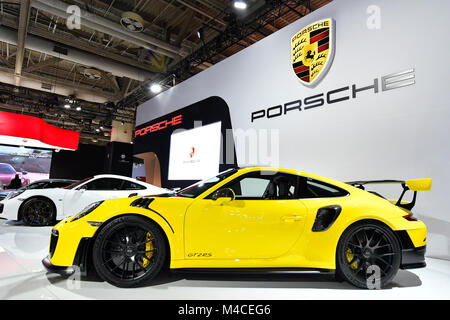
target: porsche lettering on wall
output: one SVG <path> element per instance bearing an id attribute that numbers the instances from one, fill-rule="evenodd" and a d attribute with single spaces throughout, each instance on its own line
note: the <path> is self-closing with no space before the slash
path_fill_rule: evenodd
<path id="1" fill-rule="evenodd" d="M 382 92 L 416 84 L 415 83 L 415 69 L 413 68 L 407 70 L 379 77 L 381 78 L 374 78 L 372 84 L 362 85 L 353 84 L 334 89 L 324 93 L 314 94 L 310 96 L 272 106 L 266 109 L 260 109 L 251 113 L 250 120 L 253 122 L 258 119 L 268 118 L 269 119 L 285 115 L 289 112 L 295 110 L 300 111 L 323 106 L 326 104 L 331 104 L 357 98 L 362 92 L 371 91 L 376 94 L 380 91 L 380 86 Z"/>
<path id="2" fill-rule="evenodd" d="M 302 84 L 309 86 L 314 86 L 322 79 L 328 70 L 332 62 L 334 55 L 334 21 L 330 18 L 315 22 L 305 27 L 292 37 L 291 43 L 292 66 L 295 73 L 300 80 Z"/>

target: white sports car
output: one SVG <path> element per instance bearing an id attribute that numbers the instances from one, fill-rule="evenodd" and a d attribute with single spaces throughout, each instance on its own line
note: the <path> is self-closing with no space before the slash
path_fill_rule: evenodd
<path id="1" fill-rule="evenodd" d="M 41 226 L 54 224 L 56 221 L 80 212 L 80 211 L 93 202 L 115 198 L 125 198 L 140 195 L 156 195 L 170 192 L 171 191 L 131 178 L 122 176 L 107 174 L 99 175 L 79 181 L 67 187 L 63 188 L 42 189 L 38 190 L 21 189 L 12 192 L 2 201 L 0 201 L 0 218 L 5 218 L 11 220 L 21 220 L 28 225 L 37 225 Z"/>

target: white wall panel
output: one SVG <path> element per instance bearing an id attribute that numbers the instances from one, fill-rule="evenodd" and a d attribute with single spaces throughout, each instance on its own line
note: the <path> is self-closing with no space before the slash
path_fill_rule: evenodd
<path id="1" fill-rule="evenodd" d="M 448 55 L 450 47 L 448 26 L 450 7 L 450 1 L 421 1 L 393 0 L 366 1 L 336 0 L 331 3 L 167 91 L 148 101 L 138 108 L 136 121 L 138 125 L 216 94 L 224 99 L 230 108 L 233 128 L 280 129 L 280 166 L 311 172 L 345 181 L 360 179 L 400 179 L 433 177 L 432 191 L 418 194 L 418 203 L 414 211 L 422 217 L 430 230 L 428 255 L 450 258 L 450 165 L 450 92 L 448 81 L 450 66 Z M 314 89 L 303 86 L 292 71 L 290 38 L 311 22 L 329 17 L 336 21 L 336 50 L 334 60 L 328 73 Z M 276 118 L 250 121 L 250 112 L 354 84 L 360 87 L 372 85 L 373 79 L 412 68 L 415 70 L 415 84 L 407 87 L 376 93 L 370 90 L 358 93 L 357 98 L 300 112 L 292 112 Z M 366 23 L 369 16 L 366 11 L 371 4 L 380 7 L 381 29 L 369 29 Z M 238 163 L 243 156 L 238 154 Z"/>

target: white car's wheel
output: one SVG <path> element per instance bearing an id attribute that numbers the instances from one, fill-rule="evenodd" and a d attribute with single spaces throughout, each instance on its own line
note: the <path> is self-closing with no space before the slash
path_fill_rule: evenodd
<path id="1" fill-rule="evenodd" d="M 55 221 L 56 213 L 56 209 L 53 203 L 48 199 L 41 197 L 37 197 L 26 200 L 23 204 L 20 209 L 20 215 L 21 219 L 26 225 L 33 226 L 45 226 L 53 224 Z"/>

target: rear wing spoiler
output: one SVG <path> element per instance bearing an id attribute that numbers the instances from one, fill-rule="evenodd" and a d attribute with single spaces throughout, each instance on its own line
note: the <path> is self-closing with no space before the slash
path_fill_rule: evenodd
<path id="1" fill-rule="evenodd" d="M 405 209 L 410 210 L 414 207 L 416 200 L 417 195 L 417 191 L 428 191 L 431 189 L 432 179 L 430 178 L 425 178 L 423 179 L 397 180 L 365 180 L 346 182 L 348 184 L 361 189 L 365 191 L 365 185 L 370 184 L 377 184 L 396 183 L 402 185 L 403 190 L 400 196 L 395 205 Z M 402 202 L 403 197 L 408 190 L 414 191 L 413 198 L 411 202 Z"/>

